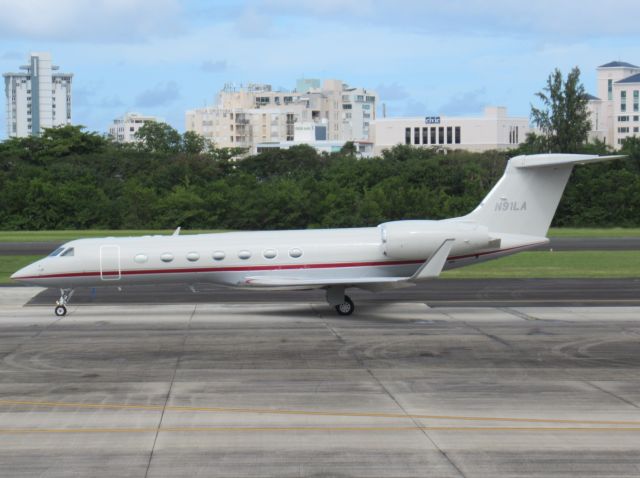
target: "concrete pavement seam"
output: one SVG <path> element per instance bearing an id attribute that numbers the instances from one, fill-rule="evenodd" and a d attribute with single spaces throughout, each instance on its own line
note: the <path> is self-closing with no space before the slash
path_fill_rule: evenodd
<path id="1" fill-rule="evenodd" d="M 514 316 L 528 321 L 542 321 L 543 319 L 538 318 L 520 311 L 513 308 L 507 307 L 497 307 L 497 309 Z"/>
<path id="2" fill-rule="evenodd" d="M 432 445 L 444 458 L 450 465 L 462 478 L 466 478 L 466 476 L 453 460 L 445 451 L 440 448 L 433 438 L 429 435 L 427 431 L 419 422 L 416 418 L 411 416 L 408 412 L 391 392 L 363 361 L 356 355 L 350 352 L 357 363 L 361 365 L 379 387 L 396 405 L 401 410 L 405 417 L 411 421 L 414 425 Z M 329 323 L 325 321 L 324 324 L 328 329 L 343 345 L 347 345 L 345 340 Z"/>
<path id="3" fill-rule="evenodd" d="M 640 408 L 637 404 L 618 395 L 597 385 L 591 381 L 586 380 L 585 383 L 596 389 L 633 407 L 637 409 Z"/>
<path id="4" fill-rule="evenodd" d="M 145 478 L 149 477 L 148 476 L 154 453 L 159 433 L 161 430 L 162 424 L 176 376 L 180 363 L 184 354 L 185 345 L 190 333 L 192 320 L 197 310 L 197 304 L 195 304 L 189 318 L 186 330 L 182 344 L 182 349 L 180 354 L 176 361 L 176 364 L 171 379 L 159 421 L 156 429 L 153 443 L 145 473 Z"/>

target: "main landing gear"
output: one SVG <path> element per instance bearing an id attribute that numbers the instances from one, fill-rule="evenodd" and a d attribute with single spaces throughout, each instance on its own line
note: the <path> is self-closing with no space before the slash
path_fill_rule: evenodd
<path id="1" fill-rule="evenodd" d="M 354 304 L 350 297 L 346 295 L 344 297 L 344 302 L 335 306 L 336 311 L 341 315 L 345 316 L 350 315 L 354 312 L 355 308 Z"/>
<path id="2" fill-rule="evenodd" d="M 352 314 L 355 310 L 355 306 L 353 302 L 349 296 L 345 295 L 345 291 L 343 287 L 329 287 L 326 291 L 326 299 L 329 304 L 334 307 L 339 315 L 347 316 Z"/>
<path id="3" fill-rule="evenodd" d="M 67 309 L 66 307 L 75 290 L 71 289 L 60 289 L 61 294 L 60 298 L 56 302 L 56 306 L 54 310 L 56 316 L 61 317 L 65 316 L 67 313 Z"/>

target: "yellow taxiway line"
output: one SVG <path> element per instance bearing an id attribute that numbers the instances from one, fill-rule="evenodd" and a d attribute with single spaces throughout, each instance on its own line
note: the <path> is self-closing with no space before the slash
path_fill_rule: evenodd
<path id="1" fill-rule="evenodd" d="M 214 407 L 174 406 L 134 404 L 100 403 L 64 402 L 44 401 L 8 400 L 0 400 L 0 406 L 23 406 L 57 408 L 55 407 L 82 409 L 126 410 L 160 411 L 197 412 L 282 415 L 319 416 L 336 417 L 390 418 L 401 419 L 417 419 L 488 422 L 546 423 L 581 425 L 626 426 L 625 430 L 633 430 L 635 426 L 640 430 L 640 421 L 628 420 L 594 420 L 512 417 L 492 417 L 449 415 L 435 415 L 413 414 L 365 412 L 325 411 L 276 409 L 258 408 Z M 447 429 L 456 429 L 461 427 L 443 427 Z M 539 426 L 531 429 L 540 430 Z M 580 427 L 575 427 L 581 430 L 586 428 Z M 475 430 L 477 427 L 468 427 Z"/>

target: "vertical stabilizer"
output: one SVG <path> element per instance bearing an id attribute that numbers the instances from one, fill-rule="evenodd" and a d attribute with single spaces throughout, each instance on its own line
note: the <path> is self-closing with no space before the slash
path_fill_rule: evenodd
<path id="1" fill-rule="evenodd" d="M 573 165 L 614 159 L 621 156 L 605 156 L 562 154 L 542 154 L 516 157 L 509 160 L 503 176 L 475 210 L 465 217 L 489 228 L 489 232 L 496 232 L 528 235 L 541 237 L 546 235 L 572 170 Z"/>

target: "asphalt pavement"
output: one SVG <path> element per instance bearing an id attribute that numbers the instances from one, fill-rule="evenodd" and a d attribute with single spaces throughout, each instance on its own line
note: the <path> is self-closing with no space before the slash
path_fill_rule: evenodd
<path id="1" fill-rule="evenodd" d="M 373 293 L 357 289 L 349 289 L 348 293 L 356 304 L 356 312 L 360 304 L 389 304 L 401 302 L 421 302 L 433 307 L 500 307 L 523 306 L 612 306 L 629 305 L 640 306 L 640 279 L 441 279 L 418 284 L 413 287 Z M 115 287 L 93 288 L 77 288 L 72 299 L 72 304 L 180 304 L 235 303 L 239 304 L 273 302 L 285 303 L 300 302 L 324 302 L 324 292 L 319 290 L 307 291 L 272 291 L 224 288 L 206 284 L 197 285 L 195 294 L 183 285 L 124 286 L 120 290 Z M 60 293 L 55 289 L 44 289 L 30 301 L 29 305 L 53 305 Z"/>
<path id="2" fill-rule="evenodd" d="M 533 250 L 547 250 L 551 249 L 559 251 L 588 250 L 640 250 L 640 237 L 600 238 L 566 238 L 551 238 L 550 244 L 539 247 Z M 0 255 L 46 255 L 57 248 L 62 243 L 56 242 L 0 242 Z"/>
<path id="3" fill-rule="evenodd" d="M 356 315 L 339 318 L 327 305 L 313 302 L 216 304 L 112 305 L 72 305 L 66 318 L 56 318 L 47 307 L 22 307 L 29 288 L 0 288 L 0 476 L 81 477 L 404 477 L 478 478 L 539 477 L 624 478 L 638 475 L 640 432 L 640 307 L 430 308 L 418 302 L 362 304 Z"/>

